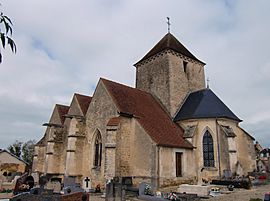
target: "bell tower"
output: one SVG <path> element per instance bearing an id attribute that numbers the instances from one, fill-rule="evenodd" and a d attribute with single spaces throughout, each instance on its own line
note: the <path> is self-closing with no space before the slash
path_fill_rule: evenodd
<path id="1" fill-rule="evenodd" d="M 199 60 L 176 39 L 171 33 L 167 33 L 141 60 L 134 65 L 136 68 L 136 88 L 143 90 L 150 93 L 162 103 L 169 114 L 173 117 L 181 105 L 187 94 L 191 92 L 205 88 L 205 82 L 204 67 L 205 63 Z"/>

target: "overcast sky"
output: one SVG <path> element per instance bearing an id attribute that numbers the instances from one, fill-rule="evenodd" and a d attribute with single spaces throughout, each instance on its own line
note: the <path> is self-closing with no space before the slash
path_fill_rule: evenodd
<path id="1" fill-rule="evenodd" d="M 10 0 L 2 2 L 1 10 L 13 20 L 14 37 L 18 50 L 17 55 L 11 54 L 8 49 L 3 52 L 3 62 L 0 66 L 0 148 L 5 148 L 16 140 L 25 141 L 32 139 L 38 140 L 43 136 L 45 128 L 40 125 L 48 121 L 55 103 L 69 105 L 74 92 L 88 95 L 92 95 L 99 78 L 102 77 L 132 86 L 135 80 L 135 69 L 133 65 L 145 55 L 167 32 L 166 17 L 171 17 L 171 32 L 181 42 L 198 58 L 206 63 L 205 69 L 206 77 L 210 77 L 210 87 L 239 118 L 244 120 L 240 125 L 251 134 L 264 146 L 270 146 L 269 132 L 270 120 L 270 21 L 270 0 L 175 0 L 71 0 Z"/>

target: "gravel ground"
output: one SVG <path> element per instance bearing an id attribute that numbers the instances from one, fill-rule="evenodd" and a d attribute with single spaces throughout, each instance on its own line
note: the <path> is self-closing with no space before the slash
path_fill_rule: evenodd
<path id="1" fill-rule="evenodd" d="M 223 194 L 217 197 L 213 197 L 209 199 L 206 200 L 208 201 L 249 201 L 251 197 L 252 198 L 259 198 L 263 200 L 264 200 L 264 195 L 266 192 L 270 192 L 270 184 L 266 184 L 268 185 L 256 186 L 249 190 L 241 189 L 237 189 L 229 194 Z"/>
<path id="2" fill-rule="evenodd" d="M 228 194 L 221 194 L 221 195 L 217 197 L 213 197 L 208 199 L 200 199 L 203 201 L 249 201 L 251 197 L 252 198 L 259 198 L 263 200 L 264 200 L 264 195 L 266 192 L 270 192 L 270 184 L 266 184 L 268 185 L 256 186 L 249 190 L 241 189 L 236 189 Z M 94 196 L 90 197 L 90 201 L 105 201 L 105 199 L 100 197 L 100 196 Z M 138 199 L 133 199 L 129 201 L 141 201 Z"/>

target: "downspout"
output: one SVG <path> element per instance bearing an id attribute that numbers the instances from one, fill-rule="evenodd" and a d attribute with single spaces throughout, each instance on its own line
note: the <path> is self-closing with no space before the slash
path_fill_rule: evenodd
<path id="1" fill-rule="evenodd" d="M 221 180 L 221 172 L 220 157 L 220 146 L 219 142 L 220 144 L 219 139 L 219 132 L 217 118 L 215 118 L 216 126 L 217 140 L 217 145 L 218 151 L 217 149 L 218 153 L 218 162 L 219 176 Z"/>

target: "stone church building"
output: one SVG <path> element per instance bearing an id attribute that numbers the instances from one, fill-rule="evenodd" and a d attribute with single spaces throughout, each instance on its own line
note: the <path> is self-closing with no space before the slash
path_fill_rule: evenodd
<path id="1" fill-rule="evenodd" d="M 217 178 L 222 178 L 227 171 L 233 174 L 244 175 L 256 169 L 254 144 L 254 138 L 238 125 L 241 121 L 215 94 L 212 90 L 205 86 L 204 62 L 198 59 L 175 38 L 171 33 L 167 33 L 142 59 L 135 64 L 136 70 L 136 88 L 101 78 L 100 79 L 92 96 L 74 94 L 70 106 L 56 104 L 53 111 L 49 122 L 44 124 L 47 128 L 43 138 L 36 145 L 33 166 L 33 172 L 62 180 L 66 177 L 75 177 L 77 182 L 81 182 L 86 177 L 90 178 L 93 186 L 99 184 L 104 185 L 106 180 L 116 177 L 133 177 L 133 183 L 137 184 L 142 181 L 150 182 L 157 187 L 187 183 L 198 183 L 204 176 L 208 179 Z"/>

